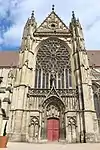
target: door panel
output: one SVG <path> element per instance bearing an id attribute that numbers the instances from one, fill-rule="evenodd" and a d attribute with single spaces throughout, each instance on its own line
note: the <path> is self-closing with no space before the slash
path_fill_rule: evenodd
<path id="1" fill-rule="evenodd" d="M 59 120 L 57 119 L 50 119 L 48 120 L 47 121 L 47 136 L 48 140 L 53 141 L 60 139 L 59 138 Z"/>
<path id="2" fill-rule="evenodd" d="M 59 138 L 59 131 L 58 130 L 54 130 L 53 133 L 53 141 L 60 139 Z"/>

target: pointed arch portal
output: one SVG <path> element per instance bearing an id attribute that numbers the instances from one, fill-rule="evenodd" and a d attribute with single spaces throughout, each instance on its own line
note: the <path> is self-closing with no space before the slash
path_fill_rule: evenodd
<path id="1" fill-rule="evenodd" d="M 43 103 L 42 108 L 43 106 L 43 114 L 42 114 L 44 117 L 45 118 L 44 123 L 44 130 L 45 130 L 43 134 L 41 135 L 45 134 L 46 139 L 49 141 L 59 141 L 60 137 L 61 139 L 63 135 L 64 137 L 64 130 L 65 128 L 64 121 L 65 123 L 64 118 L 64 111 L 65 107 L 63 103 L 60 99 L 61 98 L 57 98 L 56 96 L 50 96 L 50 97 L 46 99 Z"/>

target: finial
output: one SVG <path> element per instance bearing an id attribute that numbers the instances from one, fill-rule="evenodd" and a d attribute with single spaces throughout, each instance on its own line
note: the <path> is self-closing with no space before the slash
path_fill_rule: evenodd
<path id="1" fill-rule="evenodd" d="M 52 5 L 52 11 L 54 11 L 55 7 L 55 5 Z"/>
<path id="2" fill-rule="evenodd" d="M 72 18 L 75 19 L 75 14 L 73 10 L 72 13 Z"/>
<path id="3" fill-rule="evenodd" d="M 31 18 L 34 18 L 34 11 L 33 9 L 31 16 Z"/>

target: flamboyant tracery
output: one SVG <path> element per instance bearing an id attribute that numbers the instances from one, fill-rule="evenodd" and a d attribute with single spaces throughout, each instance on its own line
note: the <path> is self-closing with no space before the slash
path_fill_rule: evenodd
<path id="1" fill-rule="evenodd" d="M 55 77 L 55 81 L 54 82 L 55 86 L 57 89 L 62 88 L 68 88 L 72 86 L 71 71 L 70 59 L 70 55 L 67 46 L 66 48 L 66 44 L 62 41 L 56 38 L 50 38 L 46 40 L 44 40 L 41 44 L 41 45 L 38 50 L 36 64 L 35 84 L 35 88 L 50 88 L 51 86 L 51 81 L 50 83 L 52 76 L 52 72 Z"/>

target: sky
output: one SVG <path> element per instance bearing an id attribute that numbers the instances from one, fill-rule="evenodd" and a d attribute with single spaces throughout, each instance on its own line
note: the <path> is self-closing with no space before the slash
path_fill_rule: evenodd
<path id="1" fill-rule="evenodd" d="M 38 24 L 39 26 L 43 21 L 50 13 L 52 9 L 52 6 L 54 3 L 55 7 L 55 11 L 57 14 L 68 27 L 71 19 L 72 11 L 75 11 L 76 18 L 79 18 L 81 24 L 83 28 L 86 49 L 91 50 L 100 50 L 100 0 L 0 0 L 0 50 L 18 50 L 21 44 L 21 42 L 23 31 L 24 26 L 27 20 L 31 15 L 32 10 L 36 11 L 35 12 L 35 17 Z"/>

